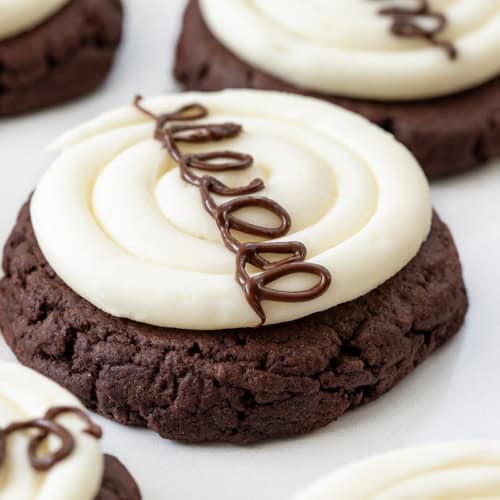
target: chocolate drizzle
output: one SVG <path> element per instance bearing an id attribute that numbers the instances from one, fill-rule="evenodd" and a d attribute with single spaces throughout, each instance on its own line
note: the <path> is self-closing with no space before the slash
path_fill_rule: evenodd
<path id="1" fill-rule="evenodd" d="M 47 411 L 44 417 L 22 422 L 16 422 L 12 423 L 5 428 L 0 428 L 0 468 L 5 460 L 6 454 L 7 440 L 9 436 L 17 432 L 36 430 L 40 431 L 30 439 L 28 449 L 28 455 L 31 466 L 37 471 L 43 472 L 49 470 L 58 463 L 64 460 L 73 452 L 75 445 L 75 441 L 73 436 L 69 430 L 54 420 L 61 415 L 71 413 L 81 418 L 83 422 L 87 425 L 83 432 L 92 436 L 99 440 L 102 436 L 102 432 L 99 426 L 93 423 L 86 413 L 77 408 L 71 407 L 54 407 Z M 48 454 L 40 455 L 39 451 L 41 446 L 50 435 L 56 436 L 61 442 L 60 447 L 55 451 Z"/>
<path id="2" fill-rule="evenodd" d="M 444 14 L 440 13 L 432 12 L 430 5 L 428 0 L 418 0 L 417 4 L 413 9 L 408 7 L 388 7 L 380 9 L 378 14 L 393 17 L 393 23 L 391 27 L 391 32 L 395 35 L 400 37 L 415 38 L 422 38 L 428 41 L 432 45 L 443 48 L 447 53 L 449 58 L 453 60 L 459 56 L 456 48 L 453 43 L 446 41 L 439 40 L 437 37 L 443 32 L 447 24 L 447 19 Z M 418 17 L 423 17 L 433 21 L 436 26 L 427 28 L 418 24 Z"/>
<path id="3" fill-rule="evenodd" d="M 254 160 L 250 155 L 233 151 L 219 151 L 197 154 L 181 154 L 178 143 L 205 143 L 237 137 L 241 132 L 243 127 L 234 123 L 210 124 L 172 124 L 176 122 L 194 121 L 208 117 L 208 109 L 198 104 L 189 104 L 172 113 L 156 115 L 140 105 L 142 98 L 138 96 L 134 103 L 137 108 L 156 122 L 155 138 L 160 141 L 179 167 L 182 179 L 199 189 L 204 207 L 215 221 L 226 247 L 236 255 L 236 278 L 249 304 L 259 317 L 261 326 L 266 322 L 266 315 L 262 305 L 263 300 L 286 302 L 302 302 L 315 299 L 324 293 L 330 286 L 331 276 L 328 270 L 316 264 L 305 262 L 307 251 L 301 242 L 241 242 L 233 235 L 233 231 L 238 231 L 257 237 L 273 239 L 285 236 L 290 231 L 291 221 L 289 213 L 274 200 L 261 196 L 250 196 L 263 190 L 265 185 L 262 179 L 256 178 L 247 185 L 233 188 L 211 175 L 197 176 L 192 169 L 197 169 L 206 172 L 216 172 L 242 170 L 252 166 Z M 294 291 L 285 291 L 268 288 L 269 284 L 284 276 L 301 273 L 317 276 L 318 282 L 308 290 Z M 236 215 L 237 211 L 250 207 L 257 207 L 274 214 L 280 221 L 275 227 L 265 227 L 245 221 Z M 238 197 L 219 205 L 215 202 L 214 195 L 229 197 Z M 273 261 L 266 259 L 263 254 L 275 254 L 284 255 L 281 259 Z M 262 272 L 250 276 L 247 268 L 251 264 Z"/>

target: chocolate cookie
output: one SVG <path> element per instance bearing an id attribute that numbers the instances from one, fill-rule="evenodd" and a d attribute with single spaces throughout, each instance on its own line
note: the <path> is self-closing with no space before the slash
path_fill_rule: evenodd
<path id="1" fill-rule="evenodd" d="M 84 410 L 80 402 L 63 388 L 32 370 L 17 364 L 0 363 L 0 472 L 2 476 L 0 494 L 3 498 L 29 500 L 45 497 L 54 500 L 64 500 L 77 498 L 83 500 L 140 500 L 141 496 L 137 485 L 126 468 L 113 456 L 103 454 L 101 447 L 102 430 Z"/>
<path id="2" fill-rule="evenodd" d="M 114 457 L 109 455 L 105 455 L 105 463 L 103 479 L 101 489 L 95 500 L 141 500 L 141 495 L 136 483 L 128 471 L 119 460 Z"/>
<path id="3" fill-rule="evenodd" d="M 198 0 L 190 0 L 184 18 L 183 28 L 178 44 L 174 74 L 187 90 L 217 90 L 225 88 L 244 88 L 267 89 L 298 93 L 321 98 L 359 113 L 391 133 L 412 151 L 428 176 L 432 178 L 461 172 L 478 166 L 500 155 L 500 78 L 494 78 L 489 82 L 473 88 L 446 96 L 423 100 L 395 102 L 351 98 L 310 91 L 271 75 L 243 61 L 222 44 L 209 30 L 201 14 Z"/>
<path id="4" fill-rule="evenodd" d="M 449 231 L 435 214 L 433 219 L 431 233 L 417 255 L 406 267 L 384 284 L 354 301 L 290 322 L 253 329 L 230 329 L 223 331 L 193 331 L 154 327 L 109 315 L 82 299 L 57 276 L 42 254 L 35 238 L 27 203 L 22 210 L 13 232 L 6 245 L 3 263 L 5 276 L 0 283 L 0 323 L 5 339 L 20 361 L 59 382 L 79 397 L 87 407 L 122 424 L 147 426 L 166 438 L 190 442 L 217 440 L 243 444 L 274 437 L 283 437 L 307 432 L 330 423 L 348 410 L 378 398 L 409 373 L 460 329 L 468 307 L 458 256 Z"/>
<path id="5" fill-rule="evenodd" d="M 0 116 L 14 115 L 57 104 L 93 91 L 103 81 L 110 69 L 121 38 L 123 11 L 121 0 L 72 0 L 41 24 L 6 39 L 0 39 Z"/>

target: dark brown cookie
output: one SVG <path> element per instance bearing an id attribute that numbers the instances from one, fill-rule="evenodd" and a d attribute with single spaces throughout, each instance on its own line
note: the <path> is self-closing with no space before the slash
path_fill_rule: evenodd
<path id="1" fill-rule="evenodd" d="M 114 457 L 109 455 L 105 455 L 105 463 L 103 479 L 101 488 L 95 500 L 141 500 L 141 495 L 136 483 L 128 471 L 119 460 Z"/>
<path id="2" fill-rule="evenodd" d="M 69 4 L 42 24 L 31 30 L 9 39 L 0 42 L 0 117 L 22 113 L 63 102 L 90 92 L 101 83 L 110 70 L 116 50 L 121 38 L 123 14 L 121 0 L 72 0 Z"/>
<path id="3" fill-rule="evenodd" d="M 430 236 L 416 257 L 393 278 L 364 297 L 296 321 L 261 328 L 205 332 L 158 328 L 111 316 L 97 309 L 77 295 L 58 278 L 43 256 L 36 241 L 26 204 L 5 247 L 3 266 L 6 275 L 0 282 L 0 323 L 5 339 L 21 362 L 50 377 L 73 392 L 91 409 L 120 423 L 149 427 L 167 438 L 191 442 L 218 440 L 243 444 L 268 438 L 289 436 L 307 432 L 330 423 L 348 410 L 377 398 L 392 387 L 460 329 L 467 309 L 467 299 L 458 255 L 451 236 L 445 225 L 435 215 Z"/>
<path id="4" fill-rule="evenodd" d="M 178 43 L 174 75 L 188 90 L 219 90 L 225 88 L 244 88 L 267 89 L 305 94 L 324 99 L 359 113 L 391 133 L 411 150 L 423 167 L 427 175 L 432 178 L 461 172 L 477 166 L 500 154 L 500 77 L 482 86 L 451 96 L 423 101 L 394 103 L 355 99 L 309 92 L 287 83 L 248 65 L 223 46 L 209 31 L 202 17 L 197 0 L 190 0 L 184 19 L 183 30 Z"/>

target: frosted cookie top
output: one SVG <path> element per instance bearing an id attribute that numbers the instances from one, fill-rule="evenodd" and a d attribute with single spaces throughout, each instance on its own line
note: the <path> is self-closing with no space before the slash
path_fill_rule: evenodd
<path id="1" fill-rule="evenodd" d="M 0 0 L 0 41 L 16 35 L 35 27 L 43 22 L 64 6 L 71 0 Z"/>
<path id="2" fill-rule="evenodd" d="M 298 87 L 329 94 L 381 100 L 400 100 L 423 99 L 454 93 L 480 84 L 500 74 L 500 0 L 232 0 L 199 0 L 203 16 L 211 32 L 235 54 L 249 64 Z"/>
<path id="3" fill-rule="evenodd" d="M 15 364 L 0 363 L 0 500 L 94 500 L 101 485 L 103 472 L 103 457 L 98 439 L 101 430 L 89 421 L 85 414 L 81 413 L 82 407 L 78 400 L 60 386 L 27 368 Z M 31 447 L 45 430 L 48 437 L 38 442 L 33 451 Z M 36 425 L 21 425 L 37 418 Z"/>
<path id="4" fill-rule="evenodd" d="M 42 179 L 31 201 L 31 215 L 36 237 L 44 255 L 59 276 L 77 293 L 111 315 L 159 326 L 193 329 L 221 329 L 256 326 L 260 323 L 256 309 L 250 306 L 236 271 L 235 256 L 224 243 L 220 231 L 201 200 L 199 189 L 181 179 L 179 164 L 155 134 L 155 120 L 132 105 L 104 115 L 66 135 L 54 145 L 61 154 Z M 364 295 L 400 271 L 418 252 L 430 231 L 431 205 L 428 184 L 413 156 L 389 135 L 358 116 L 324 102 L 299 96 L 267 92 L 243 90 L 204 94 L 192 93 L 160 97 L 144 101 L 141 106 L 155 114 L 169 113 L 196 102 L 208 109 L 208 116 L 193 121 L 196 126 L 232 122 L 242 125 L 242 130 L 217 141 L 178 143 L 183 154 L 190 158 L 188 171 L 201 175 L 209 173 L 231 188 L 250 185 L 260 178 L 261 188 L 250 192 L 251 199 L 267 197 L 286 209 L 292 222 L 285 236 L 270 239 L 273 243 L 300 242 L 306 249 L 305 261 L 328 270 L 332 285 L 315 299 L 292 303 L 270 300 L 261 301 L 267 324 L 294 320 Z M 276 215 L 251 202 L 232 214 L 231 233 L 241 241 L 263 241 L 235 226 L 237 221 L 274 229 L 280 222 Z M 195 160 L 209 156 L 212 151 L 231 151 L 252 156 L 253 162 L 242 169 L 209 172 L 197 169 Z M 282 291 L 303 291 L 315 286 L 318 278 L 299 270 L 266 285 Z M 213 195 L 216 203 L 222 206 L 230 200 L 246 197 Z M 254 266 L 247 266 L 248 277 L 260 276 Z M 221 134 L 221 128 L 210 133 Z"/>
<path id="5" fill-rule="evenodd" d="M 431 445 L 424 447 L 393 452 L 368 459 L 341 469 L 311 487 L 292 500 L 431 500 L 452 499 L 475 500 L 481 498 L 496 500 L 500 499 L 500 441 L 491 440 Z"/>

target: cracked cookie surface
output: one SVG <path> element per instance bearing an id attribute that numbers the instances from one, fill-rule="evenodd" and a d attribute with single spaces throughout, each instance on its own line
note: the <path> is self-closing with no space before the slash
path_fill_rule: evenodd
<path id="1" fill-rule="evenodd" d="M 0 325 L 6 340 L 20 361 L 57 381 L 78 396 L 87 407 L 122 424 L 146 426 L 167 438 L 189 442 L 218 440 L 244 444 L 264 439 L 300 434 L 328 424 L 350 409 L 378 398 L 409 373 L 436 349 L 459 331 L 468 307 L 459 257 L 448 229 L 435 214 L 430 236 L 414 259 L 395 276 L 381 286 L 359 299 L 295 321 L 262 328 L 203 332 L 154 327 L 111 316 L 97 309 L 69 289 L 54 273 L 40 251 L 33 232 L 27 203 L 23 208 L 5 249 L 3 263 L 5 276 L 0 282 Z"/>
<path id="2" fill-rule="evenodd" d="M 218 90 L 226 88 L 250 88 L 275 90 L 309 95 L 326 100 L 360 114 L 391 133 L 415 155 L 428 177 L 433 178 L 462 172 L 486 163 L 490 159 L 500 156 L 500 76 L 490 82 L 467 91 L 445 97 L 413 102 L 386 102 L 356 99 L 310 92 L 283 81 L 247 64 L 223 46 L 208 29 L 202 17 L 197 0 L 190 0 L 185 14 L 183 28 L 178 44 L 174 74 L 187 90 Z"/>
<path id="3" fill-rule="evenodd" d="M 42 24 L 29 31 L 0 42 L 0 116 L 14 115 L 57 104 L 90 92 L 100 84 L 109 72 L 122 35 L 123 10 L 121 0 L 72 0 L 69 4 Z"/>

